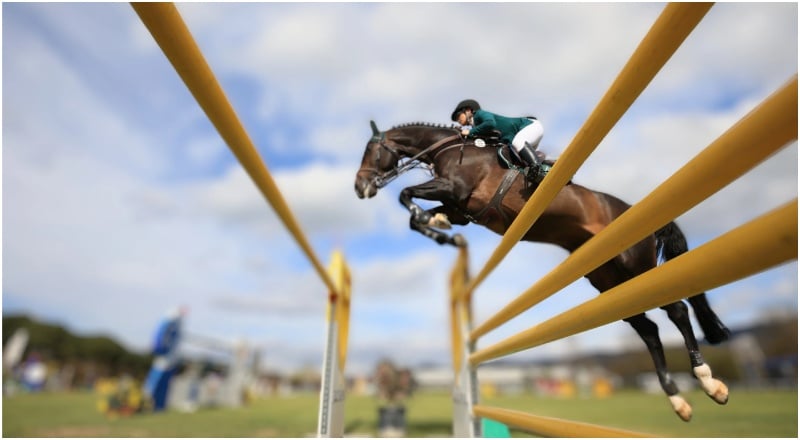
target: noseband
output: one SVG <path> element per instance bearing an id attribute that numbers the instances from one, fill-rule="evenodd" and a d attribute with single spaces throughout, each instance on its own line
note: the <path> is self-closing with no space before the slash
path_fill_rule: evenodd
<path id="1" fill-rule="evenodd" d="M 378 143 L 381 148 L 378 149 L 374 168 L 363 168 L 369 170 L 374 171 L 378 174 L 372 180 L 372 184 L 379 189 L 387 185 L 402 174 L 412 169 L 423 166 L 423 162 L 420 161 L 419 158 L 434 151 L 434 150 L 451 141 L 458 139 L 463 139 L 459 133 L 445 138 L 438 141 L 424 149 L 398 166 L 398 164 L 402 156 L 399 150 L 387 144 L 387 142 L 394 142 L 386 140 L 386 132 L 379 132 L 372 136 L 370 143 Z M 381 174 L 379 169 L 382 149 L 387 149 L 396 159 L 394 168 Z M 431 162 L 439 154 L 445 150 L 444 149 L 431 156 Z"/>

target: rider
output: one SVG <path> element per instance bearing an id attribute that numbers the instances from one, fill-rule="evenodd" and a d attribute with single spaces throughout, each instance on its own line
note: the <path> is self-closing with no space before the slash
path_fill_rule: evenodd
<path id="1" fill-rule="evenodd" d="M 542 124 L 534 117 L 508 117 L 482 110 L 479 103 L 472 99 L 467 99 L 458 103 L 451 116 L 452 120 L 463 126 L 470 125 L 472 129 L 462 128 L 462 135 L 484 135 L 489 134 L 493 131 L 499 131 L 501 140 L 513 147 L 519 158 L 527 164 L 526 178 L 533 182 L 538 182 L 543 178 L 541 160 L 537 155 L 536 150 L 544 134 Z"/>

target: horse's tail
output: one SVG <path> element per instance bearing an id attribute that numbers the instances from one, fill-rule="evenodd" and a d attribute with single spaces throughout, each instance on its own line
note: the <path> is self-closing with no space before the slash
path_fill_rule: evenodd
<path id="1" fill-rule="evenodd" d="M 705 293 L 702 292 L 694 296 L 687 298 L 693 309 L 707 341 L 712 344 L 717 344 L 727 340 L 730 336 L 730 331 L 720 320 L 711 308 L 707 300 Z M 668 261 L 688 251 L 688 245 L 684 234 L 674 222 L 671 222 L 655 232 L 657 243 L 657 249 L 663 260 Z"/>
<path id="2" fill-rule="evenodd" d="M 668 261 L 688 251 L 688 245 L 685 236 L 674 222 L 671 222 L 655 232 L 657 243 L 658 251 L 664 261 Z"/>

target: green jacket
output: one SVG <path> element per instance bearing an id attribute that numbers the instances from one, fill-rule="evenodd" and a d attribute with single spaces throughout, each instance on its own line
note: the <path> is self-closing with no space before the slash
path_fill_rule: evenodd
<path id="1" fill-rule="evenodd" d="M 533 121 L 525 117 L 506 117 L 483 110 L 478 110 L 474 112 L 473 119 L 474 123 L 469 135 L 484 135 L 488 134 L 493 130 L 497 130 L 501 132 L 501 139 L 509 145 L 517 133 Z"/>

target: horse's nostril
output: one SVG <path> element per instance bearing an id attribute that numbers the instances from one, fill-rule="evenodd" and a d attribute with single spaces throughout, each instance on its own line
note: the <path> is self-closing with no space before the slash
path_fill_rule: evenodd
<path id="1" fill-rule="evenodd" d="M 357 195 L 361 200 L 367 197 L 370 185 L 368 180 L 359 178 L 355 183 L 354 188 Z"/>

